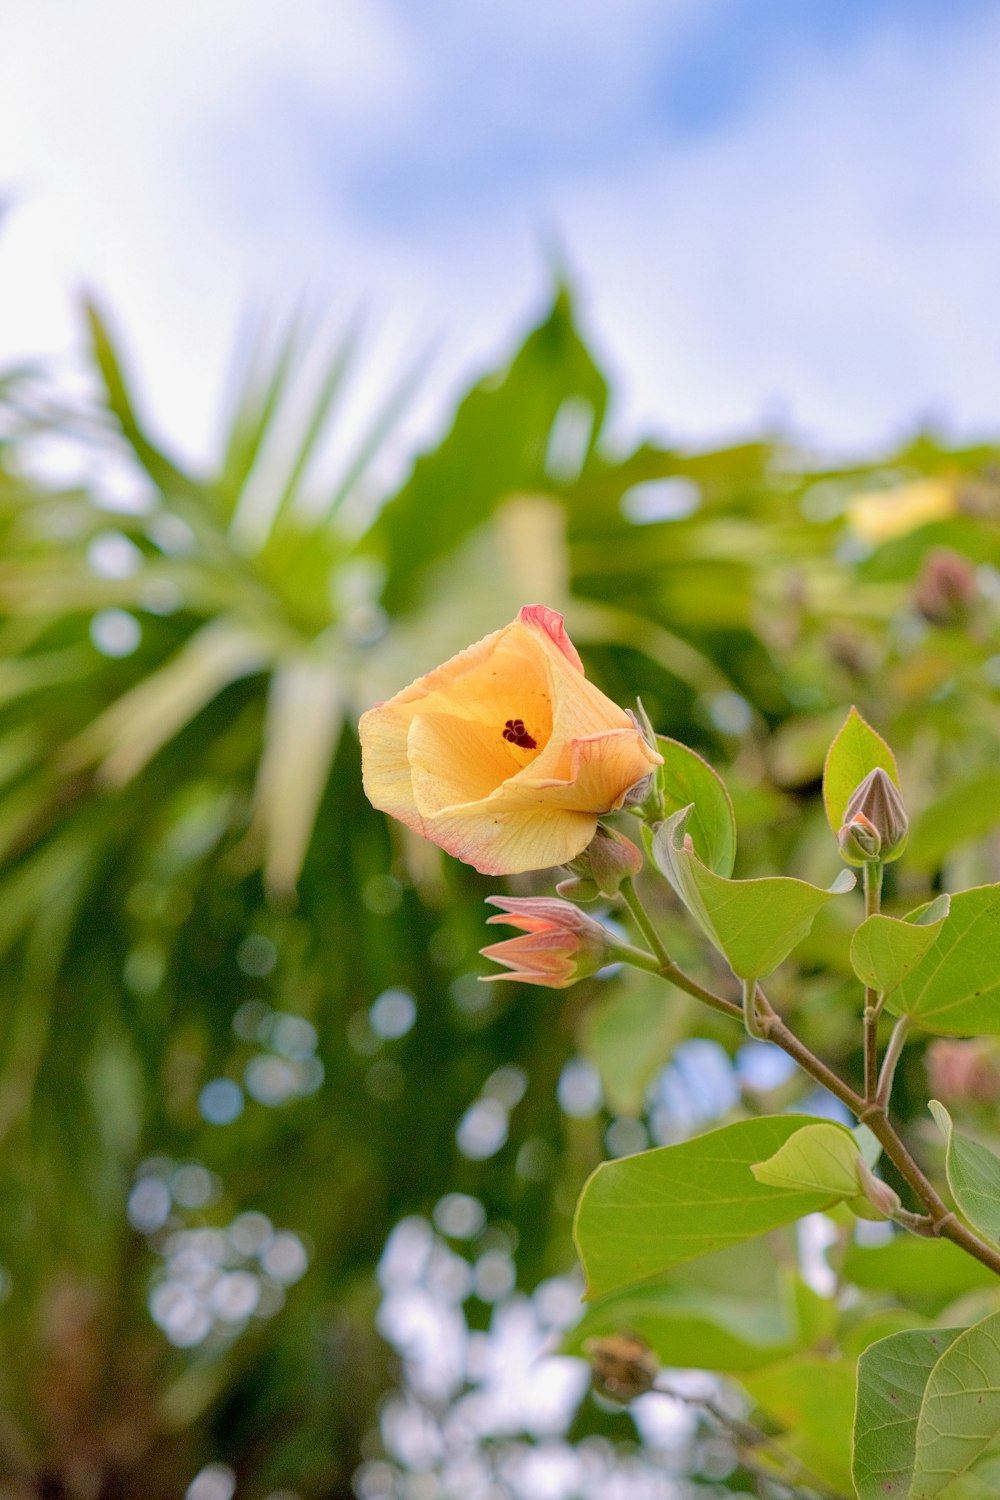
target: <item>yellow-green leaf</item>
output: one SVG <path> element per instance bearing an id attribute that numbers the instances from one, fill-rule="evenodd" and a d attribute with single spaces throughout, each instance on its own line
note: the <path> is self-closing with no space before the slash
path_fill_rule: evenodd
<path id="1" fill-rule="evenodd" d="M 588 1298 L 599 1297 L 665 1273 L 674 1266 L 769 1231 L 829 1205 L 837 1196 L 827 1191 L 801 1191 L 757 1182 L 750 1167 L 775 1153 L 794 1132 L 817 1121 L 805 1115 L 763 1116 L 727 1126 L 678 1145 L 656 1149 L 600 1165 L 587 1181 L 577 1205 L 574 1234 L 585 1273 Z"/>
<path id="2" fill-rule="evenodd" d="M 879 913 L 868 917 L 853 933 L 850 952 L 852 967 L 862 983 L 883 994 L 887 994 L 897 987 L 923 957 L 936 940 L 949 913 L 951 897 L 943 893 L 933 901 L 900 919 Z"/>
<path id="3" fill-rule="evenodd" d="M 824 890 L 803 881 L 784 876 L 747 880 L 729 880 L 706 867 L 695 853 L 684 847 L 683 838 L 691 808 L 684 808 L 659 825 L 653 840 L 654 860 L 707 937 L 726 958 L 735 975 L 747 981 L 768 975 L 808 933 L 818 912 L 833 897 L 854 888 L 854 874 L 843 869 L 831 888 Z"/>
<path id="4" fill-rule="evenodd" d="M 830 746 L 824 767 L 823 794 L 829 824 L 835 835 L 841 829 L 846 808 L 852 794 L 869 773 L 880 766 L 898 786 L 898 774 L 894 754 L 886 743 L 852 706 L 844 724 Z"/>

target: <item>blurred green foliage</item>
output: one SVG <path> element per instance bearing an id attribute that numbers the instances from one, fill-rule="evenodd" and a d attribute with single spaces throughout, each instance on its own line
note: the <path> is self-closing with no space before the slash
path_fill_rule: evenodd
<path id="1" fill-rule="evenodd" d="M 307 1498 L 346 1495 L 393 1366 L 373 1327 L 376 1262 L 391 1226 L 458 1189 L 517 1232 L 521 1285 L 573 1264 L 568 1221 L 580 1183 L 602 1155 L 605 1117 L 567 1121 L 554 1092 L 566 1059 L 582 1052 L 596 1063 L 614 1112 L 641 1116 L 646 1086 L 683 1036 L 702 1031 L 733 1051 L 741 1039 L 681 998 L 652 1000 L 645 976 L 587 983 L 563 997 L 477 983 L 486 882 L 385 822 L 362 798 L 356 715 L 537 599 L 560 609 L 594 679 L 623 704 L 639 693 L 656 728 L 704 752 L 726 775 L 740 827 L 737 874 L 790 873 L 828 884 L 839 867 L 817 795 L 824 751 L 851 701 L 894 745 L 912 820 L 911 859 L 891 871 L 886 910 L 901 914 L 943 886 L 1000 879 L 996 754 L 1000 733 L 1000 454 L 993 446 L 953 447 L 924 432 L 873 463 L 830 465 L 778 438 L 700 453 L 652 441 L 627 449 L 604 432 L 609 393 L 563 290 L 507 366 L 482 378 L 395 495 L 378 496 L 370 472 L 413 384 L 404 378 L 331 478 L 324 454 L 358 355 L 353 333 L 327 352 L 299 331 L 261 342 L 237 373 L 237 397 L 213 472 L 193 473 L 152 434 L 103 314 L 89 309 L 93 381 L 88 399 L 69 398 L 36 369 L 0 381 L 0 1254 L 7 1297 L 0 1311 L 0 1460 L 9 1496 L 177 1497 L 208 1459 L 231 1463 L 249 1500 L 286 1486 Z M 170 1344 L 148 1312 L 167 1234 L 185 1226 L 225 1227 L 246 1212 L 262 1213 L 307 1246 L 311 1266 L 273 1317 L 224 1321 L 186 1348 Z M 811 1043 L 857 1070 L 857 998 L 842 920 L 830 911 L 769 987 Z M 529 1080 L 503 1148 L 477 1161 L 458 1150 L 455 1125 L 500 1069 L 514 1064 Z M 136 1180 L 175 1183 L 183 1163 L 202 1165 L 163 1224 L 125 1213 Z M 372 1003 L 394 989 L 414 997 L 416 1023 L 395 1037 L 372 1026 Z M 254 1079 L 237 1119 L 205 1119 L 205 1084 Z M 698 1295 L 662 1308 L 664 1320 L 719 1320 Z M 679 954 L 704 964 L 675 910 L 662 910 Z M 785 1310 L 766 1334 L 776 1348 L 797 1347 Z M 906 495 L 930 483 L 932 516 L 909 507 Z"/>

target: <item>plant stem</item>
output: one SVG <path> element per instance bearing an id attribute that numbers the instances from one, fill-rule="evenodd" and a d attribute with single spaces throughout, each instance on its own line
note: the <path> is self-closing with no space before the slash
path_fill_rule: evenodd
<path id="1" fill-rule="evenodd" d="M 777 1045 L 809 1075 L 843 1103 L 860 1122 L 867 1124 L 908 1186 L 928 1211 L 927 1225 L 918 1232 L 949 1239 L 1000 1277 L 1000 1253 L 957 1219 L 912 1156 L 889 1119 L 887 1101 L 864 1099 L 798 1039 L 757 987 L 755 1021 L 762 1039 Z M 654 928 L 656 956 L 622 945 L 618 948 L 623 959 L 658 975 L 717 1011 L 743 1022 L 743 1007 L 709 990 L 691 978 L 672 961 Z M 625 891 L 631 882 L 623 882 L 622 891 L 641 928 L 653 927 L 634 890 Z"/>
<path id="2" fill-rule="evenodd" d="M 827 1481 L 815 1475 L 800 1461 L 783 1449 L 778 1439 L 752 1424 L 731 1416 L 709 1395 L 688 1395 L 658 1380 L 654 1388 L 678 1402 L 701 1409 L 733 1442 L 741 1466 L 756 1478 L 794 1485 L 801 1483 L 812 1493 L 843 1500 L 843 1492 L 832 1488 Z M 765 1450 L 780 1467 L 779 1473 L 756 1462 L 753 1456 L 754 1449 Z"/>
<path id="3" fill-rule="evenodd" d="M 756 1002 L 757 988 L 756 979 L 743 980 L 743 1018 L 746 1031 L 750 1037 L 759 1040 L 763 1040 L 764 1036 L 758 1015 Z"/>
<path id="4" fill-rule="evenodd" d="M 906 1042 L 911 1024 L 909 1017 L 903 1016 L 896 1021 L 885 1051 L 876 1094 L 876 1104 L 887 1110 L 890 1101 L 896 1067 Z"/>
<path id="5" fill-rule="evenodd" d="M 662 963 L 650 953 L 629 944 L 615 944 L 614 954 L 621 960 L 664 979 L 718 1012 L 734 1019 L 742 1020 L 743 1014 L 741 1006 L 703 987 L 684 973 L 672 960 Z"/>
<path id="6" fill-rule="evenodd" d="M 621 882 L 620 893 L 658 962 L 661 967 L 671 965 L 672 961 L 660 936 L 652 920 L 646 910 L 630 877 Z"/>
<path id="7" fill-rule="evenodd" d="M 873 988 L 865 986 L 864 1022 L 864 1057 L 865 1097 L 867 1102 L 875 1103 L 878 1091 L 878 1057 L 877 1036 L 879 1009 L 879 996 Z M 880 908 L 883 873 L 883 865 L 879 862 L 865 862 L 863 873 L 866 918 L 879 912 Z"/>

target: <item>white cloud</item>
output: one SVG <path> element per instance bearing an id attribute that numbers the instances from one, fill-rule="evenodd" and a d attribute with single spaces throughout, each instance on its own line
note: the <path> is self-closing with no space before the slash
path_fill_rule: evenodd
<path id="1" fill-rule="evenodd" d="M 881 440 L 928 413 L 945 415 L 963 429 L 1000 427 L 1000 108 L 992 65 L 1000 39 L 1000 27 L 992 25 L 942 44 L 936 37 L 905 53 L 886 35 L 875 36 L 846 73 L 840 58 L 799 69 L 740 129 L 689 147 L 651 150 L 615 181 L 582 178 L 559 193 L 568 242 L 577 246 L 598 324 L 607 332 L 628 378 L 631 408 L 682 434 L 752 428 L 769 406 L 786 403 L 804 428 L 832 442 Z"/>
<path id="2" fill-rule="evenodd" d="M 7 8 L 0 66 L 0 182 L 22 198 L 0 233 L 0 359 L 69 347 L 76 334 L 71 293 L 83 281 L 104 291 L 138 359 L 159 423 L 194 454 L 212 451 L 223 370 L 239 315 L 249 300 L 287 309 L 304 289 L 339 321 L 365 302 L 378 334 L 352 412 L 369 409 L 407 357 L 438 334 L 444 345 L 409 435 L 427 433 L 468 375 L 493 360 L 545 293 L 544 233 L 554 225 L 584 288 L 586 314 L 623 383 L 625 414 L 685 436 L 754 428 L 767 404 L 786 400 L 801 423 L 830 441 L 877 440 L 932 406 L 966 427 L 997 424 L 1000 113 L 991 64 L 1000 36 L 995 20 L 935 35 L 898 24 L 826 59 L 798 50 L 739 121 L 673 143 L 619 108 L 622 98 L 649 90 L 665 12 L 647 0 L 627 0 L 609 29 L 604 5 L 507 0 L 487 12 L 441 0 L 412 13 L 381 0 L 227 0 L 176 0 L 153 10 L 118 0 L 37 0 Z M 460 188 L 403 219 L 373 213 L 359 189 L 369 169 L 438 156 L 439 171 L 463 154 L 494 188 L 468 201 Z M 563 148 L 587 118 L 612 118 L 621 136 L 575 160 Z M 560 147 L 531 185 L 517 176 L 537 118 L 539 147 Z M 683 39 L 705 10 L 687 0 L 670 8 L 667 36 Z M 512 164 L 503 155 L 515 135 L 523 155 Z"/>

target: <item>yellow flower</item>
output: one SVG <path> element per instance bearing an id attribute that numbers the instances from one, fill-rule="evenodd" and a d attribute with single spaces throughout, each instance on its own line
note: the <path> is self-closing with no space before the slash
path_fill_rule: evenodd
<path id="1" fill-rule="evenodd" d="M 362 716 L 360 727 L 365 791 L 373 804 L 485 874 L 508 874 L 563 864 L 579 855 L 594 836 L 599 816 L 621 806 L 627 792 L 661 762 L 626 713 L 588 681 L 559 614 L 543 605 L 526 606 L 512 623 L 475 644 Z"/>
<path id="2" fill-rule="evenodd" d="M 850 529 L 863 540 L 875 546 L 909 533 L 932 522 L 949 519 L 957 512 L 957 495 L 953 482 L 939 478 L 925 478 L 896 488 L 859 493 L 851 501 L 846 512 Z"/>

